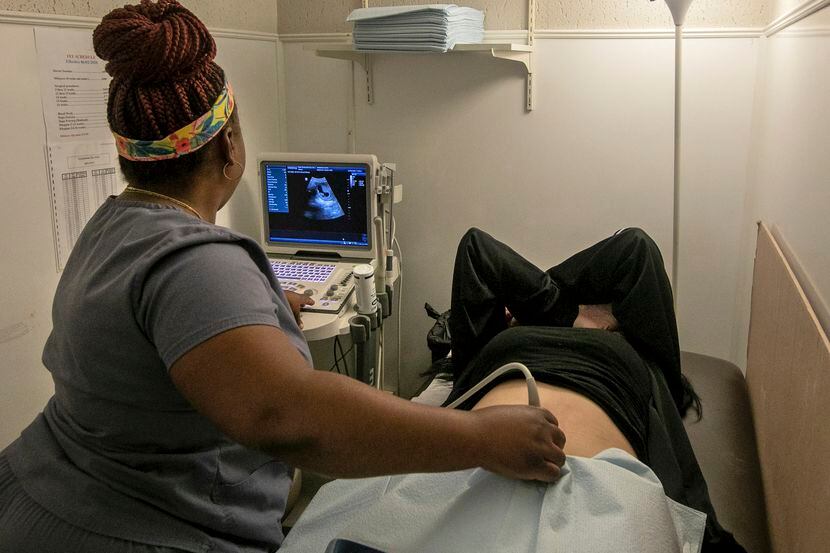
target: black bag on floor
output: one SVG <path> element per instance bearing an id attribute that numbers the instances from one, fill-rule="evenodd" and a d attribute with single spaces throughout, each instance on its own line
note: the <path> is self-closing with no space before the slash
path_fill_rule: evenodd
<path id="1" fill-rule="evenodd" d="M 440 359 L 445 358 L 451 349 L 451 341 L 448 323 L 450 310 L 440 313 L 428 303 L 425 303 L 425 309 L 428 316 L 436 321 L 430 330 L 427 335 L 427 345 L 431 352 L 433 362 Z"/>

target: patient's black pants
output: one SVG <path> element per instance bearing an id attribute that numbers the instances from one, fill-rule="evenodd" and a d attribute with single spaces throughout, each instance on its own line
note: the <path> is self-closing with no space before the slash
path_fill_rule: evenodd
<path id="1" fill-rule="evenodd" d="M 572 326 L 580 304 L 611 304 L 612 311 L 627 339 L 643 358 L 656 364 L 662 371 L 672 397 L 681 413 L 685 414 L 684 388 L 681 378 L 679 346 L 671 288 L 658 247 L 644 231 L 634 228 L 624 229 L 546 271 L 541 270 L 510 248 L 483 231 L 473 228 L 464 235 L 458 247 L 453 275 L 451 315 L 449 319 L 455 376 L 459 374 L 492 338 L 507 327 L 505 306 L 522 325 Z"/>
<path id="2" fill-rule="evenodd" d="M 746 551 L 718 523 L 703 476 L 680 418 L 694 391 L 681 378 L 679 345 L 670 287 L 658 247 L 646 233 L 638 229 L 624 229 L 544 272 L 504 244 L 478 229 L 470 229 L 461 240 L 455 262 L 449 323 L 453 355 L 454 388 L 447 402 L 454 400 L 507 360 L 525 362 L 538 379 L 573 389 L 599 403 L 626 435 L 641 460 L 658 476 L 668 497 L 707 514 L 703 551 L 707 553 L 741 553 Z M 581 304 L 610 304 L 626 340 L 613 333 L 529 327 L 571 327 Z M 525 328 L 507 329 L 505 306 Z"/>

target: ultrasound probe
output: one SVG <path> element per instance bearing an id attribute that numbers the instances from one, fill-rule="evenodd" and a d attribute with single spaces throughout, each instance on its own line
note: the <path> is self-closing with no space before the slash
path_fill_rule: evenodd
<path id="1" fill-rule="evenodd" d="M 528 390 L 528 405 L 539 407 L 540 403 L 536 382 L 529 370 L 524 364 L 516 362 L 512 362 L 502 366 L 494 371 L 470 390 L 454 401 L 447 407 L 451 408 L 455 408 L 479 391 L 485 386 L 497 378 L 511 371 L 516 370 L 521 371 L 525 377 Z"/>

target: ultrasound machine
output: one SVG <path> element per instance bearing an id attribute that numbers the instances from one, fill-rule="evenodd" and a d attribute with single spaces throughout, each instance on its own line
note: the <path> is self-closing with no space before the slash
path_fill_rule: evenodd
<path id="1" fill-rule="evenodd" d="M 271 260 L 274 271 L 284 289 L 308 295 L 315 301 L 315 305 L 303 307 L 304 311 L 335 314 L 340 313 L 354 291 L 353 268 L 360 263 L 376 265 L 378 240 L 383 241 L 383 230 L 378 237 L 375 222 L 378 214 L 377 183 L 381 168 L 375 156 L 351 154 L 311 154 L 278 153 L 259 156 L 259 173 L 263 196 L 263 245 Z"/>

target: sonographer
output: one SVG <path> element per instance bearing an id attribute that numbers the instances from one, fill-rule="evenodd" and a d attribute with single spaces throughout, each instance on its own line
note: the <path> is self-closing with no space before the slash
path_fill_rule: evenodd
<path id="1" fill-rule="evenodd" d="M 128 186 L 122 194 L 108 199 L 86 225 L 67 263 L 53 301 L 53 329 L 43 350 L 43 361 L 54 381 L 55 393 L 42 412 L 0 456 L 0 550 L 19 553 L 79 551 L 134 552 L 256 552 L 277 549 L 283 538 L 281 524 L 294 465 L 341 477 L 452 470 L 480 466 L 509 477 L 555 481 L 564 462 L 564 436 L 551 412 L 535 407 L 503 406 L 469 412 L 423 407 L 389 395 L 341 375 L 312 370 L 309 349 L 261 247 L 251 239 L 214 224 L 216 213 L 230 199 L 242 176 L 246 159 L 237 101 L 222 69 L 214 62 L 215 42 L 198 18 L 174 0 L 161 0 L 113 9 L 94 31 L 94 46 L 111 76 L 107 113 Z"/>

